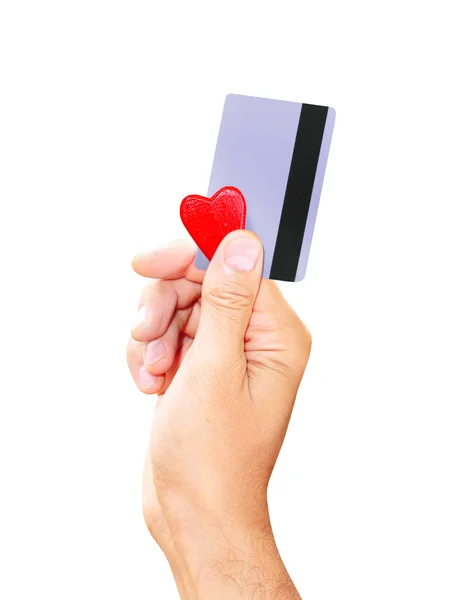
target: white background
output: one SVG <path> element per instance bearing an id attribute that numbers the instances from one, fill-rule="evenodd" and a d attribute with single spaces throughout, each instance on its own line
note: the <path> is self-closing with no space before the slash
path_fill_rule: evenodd
<path id="1" fill-rule="evenodd" d="M 224 99 L 229 92 L 331 105 L 337 109 L 337 121 L 306 280 L 282 288 L 314 335 L 313 352 L 270 491 L 272 518 L 282 555 L 303 597 L 310 600 L 456 599 L 457 595 L 457 428 L 456 153 L 457 123 L 455 78 L 456 34 L 451 2 L 267 2 L 41 1 L 3 0 L 0 5 L 0 305 L 0 461 L 0 596 L 4 599 L 176 599 L 167 564 L 143 527 L 140 500 L 141 469 L 153 411 L 151 399 L 137 392 L 126 369 L 124 349 L 143 280 L 130 271 L 131 255 L 184 235 L 177 210 L 185 194 L 206 192 Z"/>

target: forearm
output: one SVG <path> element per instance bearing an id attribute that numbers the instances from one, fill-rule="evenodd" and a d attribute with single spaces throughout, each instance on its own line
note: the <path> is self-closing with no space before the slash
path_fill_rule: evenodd
<path id="1" fill-rule="evenodd" d="M 267 512 L 262 518 L 251 522 L 231 519 L 191 519 L 183 523 L 172 525 L 175 543 L 174 574 L 183 600 L 216 600 L 220 598 L 229 600 L 243 598 L 251 600 L 299 600 L 300 597 L 282 561 L 276 546 Z"/>

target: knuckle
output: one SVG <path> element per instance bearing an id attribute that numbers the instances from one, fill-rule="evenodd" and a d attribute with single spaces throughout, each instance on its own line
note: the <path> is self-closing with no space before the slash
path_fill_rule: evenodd
<path id="1" fill-rule="evenodd" d="M 211 285 L 203 294 L 203 298 L 205 302 L 217 309 L 233 311 L 240 310 L 253 304 L 254 296 L 252 292 L 244 286 L 235 282 L 228 282 Z"/>

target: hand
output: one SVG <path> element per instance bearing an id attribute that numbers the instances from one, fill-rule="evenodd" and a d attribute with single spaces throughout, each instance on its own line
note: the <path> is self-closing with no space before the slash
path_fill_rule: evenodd
<path id="1" fill-rule="evenodd" d="M 193 265 L 195 248 L 185 242 L 134 258 L 133 267 L 140 275 L 161 280 L 146 286 L 140 301 L 139 322 L 134 327 L 128 349 L 128 362 L 132 375 L 140 390 L 158 397 L 144 479 L 144 512 L 149 529 L 164 551 L 173 569 L 182 597 L 218 597 L 213 586 L 224 582 L 238 587 L 237 576 L 247 586 L 260 585 L 256 561 L 269 562 L 266 586 L 292 586 L 275 547 L 270 525 L 266 498 L 268 482 L 284 438 L 296 395 L 310 353 L 311 341 L 309 332 L 286 302 L 274 281 L 261 280 L 262 247 L 255 235 L 245 230 L 230 234 L 222 241 L 205 275 Z M 209 590 L 207 595 L 192 596 L 198 584 Z M 214 564 L 220 565 L 220 572 L 213 573 Z M 236 548 L 237 557 L 226 558 Z"/>

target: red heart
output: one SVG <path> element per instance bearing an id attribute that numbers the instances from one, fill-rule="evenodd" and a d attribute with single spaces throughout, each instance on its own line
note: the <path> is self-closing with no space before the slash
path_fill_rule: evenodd
<path id="1" fill-rule="evenodd" d="M 181 219 L 188 232 L 206 257 L 211 260 L 219 244 L 228 233 L 232 231 L 245 228 L 246 222 L 246 203 L 243 195 L 237 188 L 229 186 L 221 189 L 210 198 L 194 195 L 187 196 L 181 203 L 180 210 Z"/>

